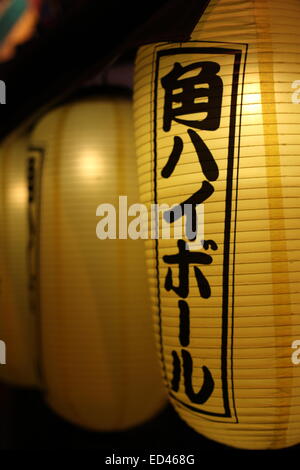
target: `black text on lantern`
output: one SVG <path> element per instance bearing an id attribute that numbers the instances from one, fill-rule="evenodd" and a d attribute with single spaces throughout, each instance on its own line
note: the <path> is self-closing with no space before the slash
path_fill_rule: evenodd
<path id="1" fill-rule="evenodd" d="M 191 184 L 185 184 L 186 192 L 191 187 L 191 193 L 179 203 L 178 217 L 184 216 L 184 204 L 191 204 L 194 209 L 190 225 L 194 231 L 197 223 L 196 207 L 213 199 L 217 190 L 220 195 L 220 180 L 226 179 L 226 189 L 222 191 L 224 210 L 224 223 L 222 233 L 212 234 L 205 225 L 206 238 L 198 251 L 190 251 L 189 246 L 193 238 L 187 234 L 187 240 L 177 240 L 177 251 L 161 254 L 161 240 L 156 240 L 156 261 L 161 349 L 166 378 L 172 398 L 190 410 L 207 415 L 237 420 L 234 403 L 234 389 L 232 368 L 234 249 L 238 171 L 238 138 L 241 107 L 243 75 L 243 64 L 246 58 L 246 45 L 222 46 L 215 44 L 206 45 L 198 42 L 188 42 L 177 46 L 157 48 L 155 55 L 153 146 L 154 150 L 154 203 L 164 203 L 163 181 L 176 176 L 176 168 L 187 156 L 186 146 L 193 149 L 194 159 L 193 173 L 197 174 Z M 209 317 L 210 302 L 215 293 L 209 278 L 209 267 L 213 265 L 216 254 L 223 259 L 219 266 L 222 291 L 218 308 L 219 338 L 211 338 L 219 346 L 218 369 L 204 361 L 196 367 L 201 370 L 202 384 L 196 388 L 193 384 L 196 365 L 191 350 L 193 338 L 193 310 L 190 303 L 191 279 L 193 275 L 193 297 L 198 296 Z M 164 343 L 164 298 L 161 294 L 160 280 L 163 271 L 163 290 L 176 296 L 178 323 L 178 345 L 170 350 Z M 217 159 L 206 140 L 217 133 L 221 127 L 227 131 L 227 164 L 220 178 L 220 170 Z M 222 392 L 222 411 L 217 411 L 210 405 L 217 383 Z M 223 118 L 223 101 L 225 92 L 231 96 L 229 117 Z M 165 211 L 164 217 L 171 225 L 176 219 L 177 211 Z M 164 139 L 168 139 L 170 150 L 163 162 L 160 153 L 166 144 Z M 166 358 L 169 353 L 173 370 L 167 372 Z M 224 75 L 222 60 L 224 56 L 227 70 Z M 179 276 L 175 283 L 174 267 Z M 206 204 L 205 211 L 206 215 L 210 210 Z M 228 78 L 229 66 L 232 72 Z"/>

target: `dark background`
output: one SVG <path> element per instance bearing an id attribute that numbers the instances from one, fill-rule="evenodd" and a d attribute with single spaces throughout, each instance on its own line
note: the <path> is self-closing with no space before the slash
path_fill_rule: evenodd
<path id="1" fill-rule="evenodd" d="M 45 404 L 42 394 L 37 391 L 28 390 L 0 385 L 0 450 L 98 450 L 98 462 L 100 462 L 107 456 L 112 456 L 113 453 L 120 456 L 129 456 L 134 455 L 147 457 L 151 452 L 156 454 L 173 455 L 180 453 L 184 455 L 194 454 L 196 463 L 203 463 L 203 455 L 225 456 L 228 463 L 234 458 L 257 457 L 261 461 L 265 457 L 270 461 L 279 457 L 283 457 L 287 463 L 297 466 L 297 457 L 300 449 L 299 445 L 285 449 L 268 451 L 250 451 L 237 449 L 214 442 L 197 433 L 182 421 L 171 405 L 167 405 L 156 416 L 139 426 L 126 431 L 105 433 L 88 431 L 75 426 L 65 421 L 56 414 Z"/>

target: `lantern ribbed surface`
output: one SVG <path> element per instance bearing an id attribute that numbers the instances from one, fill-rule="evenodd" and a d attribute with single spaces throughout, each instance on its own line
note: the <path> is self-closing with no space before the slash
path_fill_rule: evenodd
<path id="1" fill-rule="evenodd" d="M 1 144 L 0 153 L 0 243 L 0 281 L 1 285 L 0 300 L 0 339 L 6 343 L 6 364 L 0 366 L 0 379 L 16 385 L 27 386 L 35 386 L 39 383 L 37 371 L 37 319 L 30 306 L 28 268 L 28 192 L 27 169 L 27 157 L 28 137 L 16 134 L 7 139 Z"/>
<path id="2" fill-rule="evenodd" d="M 47 400 L 56 411 L 68 420 L 91 429 L 111 431 L 121 430 L 141 423 L 158 412 L 166 400 L 155 350 L 155 344 L 151 321 L 149 292 L 147 287 L 145 259 L 142 240 L 97 239 L 96 226 L 100 219 L 96 214 L 97 206 L 103 203 L 113 204 L 117 212 L 119 195 L 128 195 L 128 204 L 136 202 L 138 194 L 132 123 L 132 105 L 129 99 L 117 96 L 103 96 L 75 101 L 49 112 L 36 126 L 31 136 L 31 146 L 44 151 L 41 191 L 40 259 L 41 362 Z"/>
<path id="3" fill-rule="evenodd" d="M 248 1 L 212 0 L 191 35 L 190 41 L 179 43 L 163 43 L 144 46 L 139 50 L 136 61 L 134 114 L 141 201 L 146 204 L 154 203 L 181 204 L 202 188 L 204 211 L 204 239 L 215 241 L 191 253 L 201 253 L 202 259 L 189 264 L 189 293 L 178 292 L 180 268 L 178 262 L 171 264 L 171 256 L 181 252 L 176 240 L 147 240 L 148 274 L 152 295 L 152 305 L 159 349 L 166 383 L 173 404 L 183 419 L 199 432 L 216 441 L 240 448 L 261 449 L 288 447 L 300 442 L 300 365 L 292 362 L 292 343 L 300 339 L 300 306 L 299 283 L 300 257 L 300 200 L 299 195 L 300 105 L 295 102 L 295 81 L 300 79 L 300 34 L 299 30 L 300 4 L 298 0 Z"/>

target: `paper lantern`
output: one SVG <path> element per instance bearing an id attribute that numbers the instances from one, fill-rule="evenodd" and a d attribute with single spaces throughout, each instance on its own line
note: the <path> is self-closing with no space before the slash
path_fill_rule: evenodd
<path id="1" fill-rule="evenodd" d="M 100 204 L 113 204 L 118 211 L 119 195 L 128 195 L 128 204 L 136 203 L 138 191 L 132 122 L 132 105 L 129 97 L 105 95 L 101 97 L 91 97 L 66 104 L 50 112 L 42 118 L 33 131 L 31 138 L 32 151 L 39 152 L 43 161 L 41 192 L 40 253 L 40 291 L 42 367 L 47 400 L 55 411 L 74 423 L 96 430 L 121 430 L 141 423 L 159 411 L 165 402 L 165 395 L 155 349 L 155 343 L 151 320 L 150 296 L 147 285 L 145 258 L 142 240 L 118 239 L 99 239 L 96 235 L 96 228 L 101 218 L 95 214 Z"/>
<path id="2" fill-rule="evenodd" d="M 204 207 L 204 242 L 196 247 L 189 232 L 179 240 L 160 238 L 147 241 L 149 276 L 158 342 L 166 384 L 172 402 L 183 419 L 199 432 L 222 443 L 242 448 L 259 449 L 287 447 L 300 442 L 300 367 L 299 362 L 300 316 L 299 274 L 300 266 L 300 200 L 299 195 L 300 109 L 298 97 L 300 73 L 299 25 L 300 5 L 299 0 L 252 1 L 212 0 L 187 41 L 182 43 L 161 43 L 142 47 L 137 55 L 135 85 L 135 122 L 141 199 L 143 203 L 177 205 L 177 211 L 189 203 L 193 212 L 202 203 Z M 172 226 L 179 216 L 166 213 L 164 217 Z"/>
<path id="3" fill-rule="evenodd" d="M 32 276 L 30 257 L 31 253 L 28 234 L 28 224 L 30 217 L 28 202 L 28 186 L 29 182 L 27 177 L 28 167 L 27 156 L 28 136 L 14 135 L 4 141 L 0 148 L 0 284 L 0 340 L 6 344 L 6 365 L 0 365 L 0 380 L 23 386 L 35 386 L 39 383 L 38 374 L 38 361 L 36 345 L 37 341 L 37 317 L 33 305 Z"/>

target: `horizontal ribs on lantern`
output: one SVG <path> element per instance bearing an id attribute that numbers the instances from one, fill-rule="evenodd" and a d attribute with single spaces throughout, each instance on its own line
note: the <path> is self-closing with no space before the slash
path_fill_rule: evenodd
<path id="1" fill-rule="evenodd" d="M 298 22 L 300 7 L 299 0 L 289 0 L 284 5 L 278 0 L 213 0 L 205 2 L 188 40 L 144 45 L 138 50 L 135 73 L 135 129 L 141 202 L 149 206 L 153 203 L 183 206 L 187 202 L 204 206 L 204 243 L 195 249 L 192 230 L 179 240 L 146 240 L 149 280 L 157 339 L 166 385 L 173 405 L 183 419 L 198 432 L 227 445 L 250 449 L 282 448 L 300 443 L 300 368 L 291 361 L 291 345 L 300 338 L 300 294 L 299 195 L 300 109 L 297 104 L 297 85 L 300 75 L 300 35 Z M 173 226 L 180 210 L 164 215 Z M 190 221 L 193 229 L 197 223 L 195 209 Z"/>

